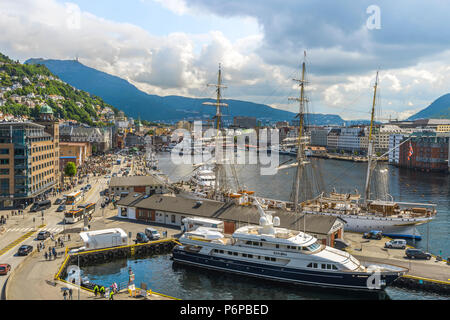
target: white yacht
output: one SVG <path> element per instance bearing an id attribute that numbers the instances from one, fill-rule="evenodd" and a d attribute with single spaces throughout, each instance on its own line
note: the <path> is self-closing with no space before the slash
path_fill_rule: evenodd
<path id="1" fill-rule="evenodd" d="M 280 219 L 263 210 L 257 201 L 260 217 L 259 226 L 248 225 L 237 229 L 231 236 L 223 234 L 222 229 L 201 227 L 184 233 L 178 241 L 182 244 L 175 247 L 173 251 L 173 258 L 174 262 L 215 270 L 230 272 L 265 279 L 298 284 L 347 289 L 364 290 L 382 290 L 400 276 L 406 273 L 408 269 L 387 265 L 379 265 L 373 264 L 366 267 L 349 253 L 323 245 L 313 236 L 300 232 L 278 227 L 280 223 Z"/>
<path id="2" fill-rule="evenodd" d="M 208 166 L 200 166 L 195 172 L 192 178 L 192 181 L 196 184 L 201 187 L 213 188 L 215 185 L 215 180 L 216 182 L 214 171 L 213 173 L 212 167 Z"/>

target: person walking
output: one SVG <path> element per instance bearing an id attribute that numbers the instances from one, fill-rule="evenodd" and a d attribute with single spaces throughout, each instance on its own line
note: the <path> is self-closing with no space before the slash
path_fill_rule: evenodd
<path id="1" fill-rule="evenodd" d="M 109 300 L 115 300 L 113 299 L 114 293 L 114 291 L 111 287 L 109 294 Z"/>
<path id="2" fill-rule="evenodd" d="M 63 293 L 64 300 L 67 300 L 67 290 L 64 290 Z"/>
<path id="3" fill-rule="evenodd" d="M 95 285 L 94 289 L 93 290 L 96 297 L 99 292 L 99 288 L 98 285 Z"/>
<path id="4" fill-rule="evenodd" d="M 44 255 L 46 260 L 48 259 L 48 255 L 46 251 Z"/>
<path id="5" fill-rule="evenodd" d="M 55 247 L 53 247 L 52 252 L 56 260 L 57 253 Z"/>
<path id="6" fill-rule="evenodd" d="M 71 287 L 69 290 L 69 300 L 72 300 L 72 296 L 73 292 Z"/>
<path id="7" fill-rule="evenodd" d="M 99 291 L 100 295 L 104 297 L 105 293 L 105 289 L 104 286 L 101 286 L 101 287 Z"/>

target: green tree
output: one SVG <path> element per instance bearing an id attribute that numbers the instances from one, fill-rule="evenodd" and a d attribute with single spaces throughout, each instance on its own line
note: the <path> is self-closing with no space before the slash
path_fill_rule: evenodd
<path id="1" fill-rule="evenodd" d="M 74 176 L 75 176 L 77 172 L 77 168 L 75 163 L 73 162 L 68 162 L 65 167 L 64 170 L 64 174 L 72 179 L 71 180 L 71 182 Z"/>

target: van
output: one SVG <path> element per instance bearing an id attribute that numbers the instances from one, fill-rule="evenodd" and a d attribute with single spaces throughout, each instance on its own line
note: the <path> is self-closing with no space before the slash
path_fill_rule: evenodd
<path id="1" fill-rule="evenodd" d="M 30 212 L 35 212 L 47 209 L 51 207 L 51 201 L 49 200 L 46 200 L 42 201 L 34 203 L 30 209 Z"/>
<path id="2" fill-rule="evenodd" d="M 151 240 L 156 240 L 160 239 L 161 236 L 159 232 L 155 229 L 149 227 L 145 229 L 145 235 Z"/>
<path id="3" fill-rule="evenodd" d="M 402 239 L 394 239 L 385 243 L 385 248 L 389 248 L 404 249 L 406 248 L 406 240 Z"/>

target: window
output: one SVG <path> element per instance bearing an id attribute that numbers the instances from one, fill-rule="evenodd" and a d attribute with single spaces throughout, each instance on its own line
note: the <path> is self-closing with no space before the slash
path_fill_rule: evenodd
<path id="1" fill-rule="evenodd" d="M 248 258 L 253 258 L 253 255 L 249 254 L 248 255 L 247 254 Z"/>
<path id="2" fill-rule="evenodd" d="M 175 215 L 171 215 L 171 222 L 174 223 L 175 223 Z"/>
<path id="3" fill-rule="evenodd" d="M 230 255 L 234 254 L 230 251 L 227 252 L 229 256 Z"/>
<path id="4" fill-rule="evenodd" d="M 270 261 L 275 262 L 276 260 L 276 258 L 270 258 Z"/>
<path id="5" fill-rule="evenodd" d="M 237 252 L 233 252 L 234 257 L 235 256 L 238 256 L 238 253 Z"/>
<path id="6" fill-rule="evenodd" d="M 265 260 L 270 261 L 270 258 L 269 257 L 265 257 Z"/>
<path id="7" fill-rule="evenodd" d="M 326 269 L 326 264 L 321 264 L 321 269 Z"/>
<path id="8" fill-rule="evenodd" d="M 0 165 L 5 165 L 9 164 L 9 159 L 0 159 Z"/>
<path id="9" fill-rule="evenodd" d="M 9 169 L 7 168 L 3 168 L 5 169 L 0 169 L 0 175 L 9 175 Z"/>
<path id="10" fill-rule="evenodd" d="M 9 154 L 9 149 L 0 149 L 0 154 Z"/>
<path id="11" fill-rule="evenodd" d="M 334 265 L 332 265 L 332 269 L 334 270 L 338 270 L 338 268 Z"/>
<path id="12" fill-rule="evenodd" d="M 244 253 L 243 252 L 242 257 L 247 257 L 247 254 Z"/>

